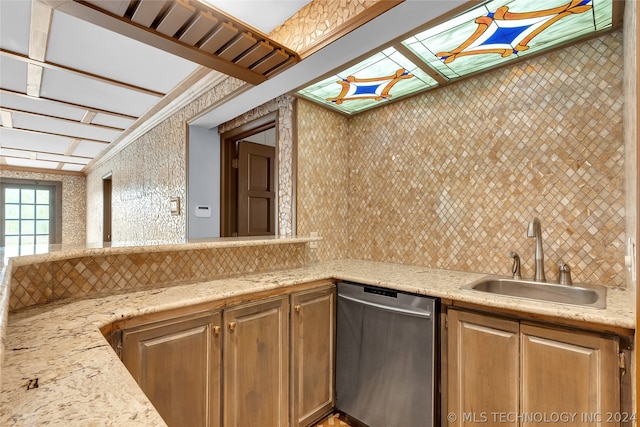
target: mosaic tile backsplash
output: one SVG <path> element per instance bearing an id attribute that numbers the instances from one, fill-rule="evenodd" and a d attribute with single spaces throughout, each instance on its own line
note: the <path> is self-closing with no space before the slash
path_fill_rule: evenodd
<path id="1" fill-rule="evenodd" d="M 287 244 L 210 248 L 174 251 L 170 250 L 97 255 L 37 263 L 13 267 L 9 305 L 10 311 L 67 298 L 72 298 L 143 290 L 186 281 L 202 281 L 242 274 L 247 274 L 281 269 L 302 267 L 308 260 L 307 243 L 289 243 Z"/>
<path id="2" fill-rule="evenodd" d="M 348 118 L 306 101 L 300 100 L 298 104 L 298 144 L 297 191 L 297 235 L 308 236 L 313 232 L 318 232 L 323 239 L 316 249 L 311 250 L 312 261 L 348 258 L 349 237 L 350 233 L 348 229 L 349 217 L 348 182 L 349 158 L 348 127 Z"/>
<path id="3" fill-rule="evenodd" d="M 547 279 L 557 280 L 557 265 L 562 260 L 572 267 L 574 282 L 592 282 L 615 286 L 625 286 L 624 261 L 625 219 L 623 109 L 623 63 L 622 32 L 617 32 L 395 103 L 349 118 L 347 128 L 328 126 L 325 109 L 299 100 L 299 156 L 298 203 L 300 231 L 317 228 L 322 237 L 349 233 L 348 257 L 420 265 L 431 267 L 510 275 L 511 267 L 510 250 L 521 254 L 524 277 L 533 276 L 534 239 L 526 238 L 527 224 L 535 216 L 542 222 Z M 338 202 L 329 194 L 334 188 L 318 185 L 318 179 L 348 172 L 348 191 L 342 203 L 348 203 L 347 223 L 312 214 Z M 324 169 L 314 166 L 317 161 L 304 155 L 322 150 L 343 152 L 340 143 L 348 147 L 348 167 L 325 156 Z M 320 259 L 342 252 L 336 242 L 332 250 L 317 254 Z M 309 169 L 317 171 L 313 178 L 303 178 Z"/>

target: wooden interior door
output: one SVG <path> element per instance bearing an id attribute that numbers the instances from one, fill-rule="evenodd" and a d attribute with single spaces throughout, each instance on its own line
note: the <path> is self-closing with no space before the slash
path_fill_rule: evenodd
<path id="1" fill-rule="evenodd" d="M 271 235 L 275 234 L 275 204 L 276 200 L 275 183 L 275 147 L 244 141 L 238 143 L 238 195 L 237 200 L 238 208 L 237 212 L 238 220 L 238 236 L 252 236 Z"/>
<path id="2" fill-rule="evenodd" d="M 103 242 L 111 242 L 112 238 L 112 179 L 110 175 L 109 177 L 103 178 Z"/>

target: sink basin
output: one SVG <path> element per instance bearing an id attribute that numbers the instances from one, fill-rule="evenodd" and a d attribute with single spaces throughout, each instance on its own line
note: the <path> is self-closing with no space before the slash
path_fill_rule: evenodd
<path id="1" fill-rule="evenodd" d="M 488 276 L 463 287 L 465 289 L 500 295 L 533 300 L 543 301 L 602 309 L 606 308 L 606 287 L 598 285 L 591 285 L 581 284 L 573 286 L 523 280 L 518 280 L 493 276 Z"/>

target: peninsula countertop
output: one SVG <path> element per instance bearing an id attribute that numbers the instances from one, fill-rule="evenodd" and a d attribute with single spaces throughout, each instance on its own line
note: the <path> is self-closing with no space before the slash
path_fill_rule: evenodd
<path id="1" fill-rule="evenodd" d="M 173 286 L 108 296 L 56 302 L 23 310 L 9 315 L 6 333 L 0 397 L 0 425 L 80 425 L 84 426 L 125 425 L 157 426 L 165 424 L 100 332 L 100 328 L 119 320 L 257 292 L 272 290 L 329 278 L 375 285 L 467 303 L 570 321 L 574 326 L 577 322 L 622 330 L 633 331 L 635 323 L 634 298 L 632 291 L 609 288 L 607 294 L 607 308 L 603 310 L 519 299 L 461 290 L 463 286 L 482 278 L 485 274 L 358 260 L 336 260 L 309 265 L 305 267 Z"/>

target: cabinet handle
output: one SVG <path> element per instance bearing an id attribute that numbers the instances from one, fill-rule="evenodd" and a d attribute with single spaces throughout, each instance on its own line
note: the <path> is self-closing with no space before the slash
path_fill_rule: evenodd
<path id="1" fill-rule="evenodd" d="M 295 305 L 294 308 L 297 313 L 299 313 L 301 310 L 301 305 Z"/>
<path id="2" fill-rule="evenodd" d="M 236 326 L 236 322 L 229 322 L 228 326 L 231 331 L 235 330 Z"/>
<path id="3" fill-rule="evenodd" d="M 221 327 L 219 326 L 214 326 L 213 329 L 213 333 L 216 335 L 220 334 L 221 330 Z"/>

